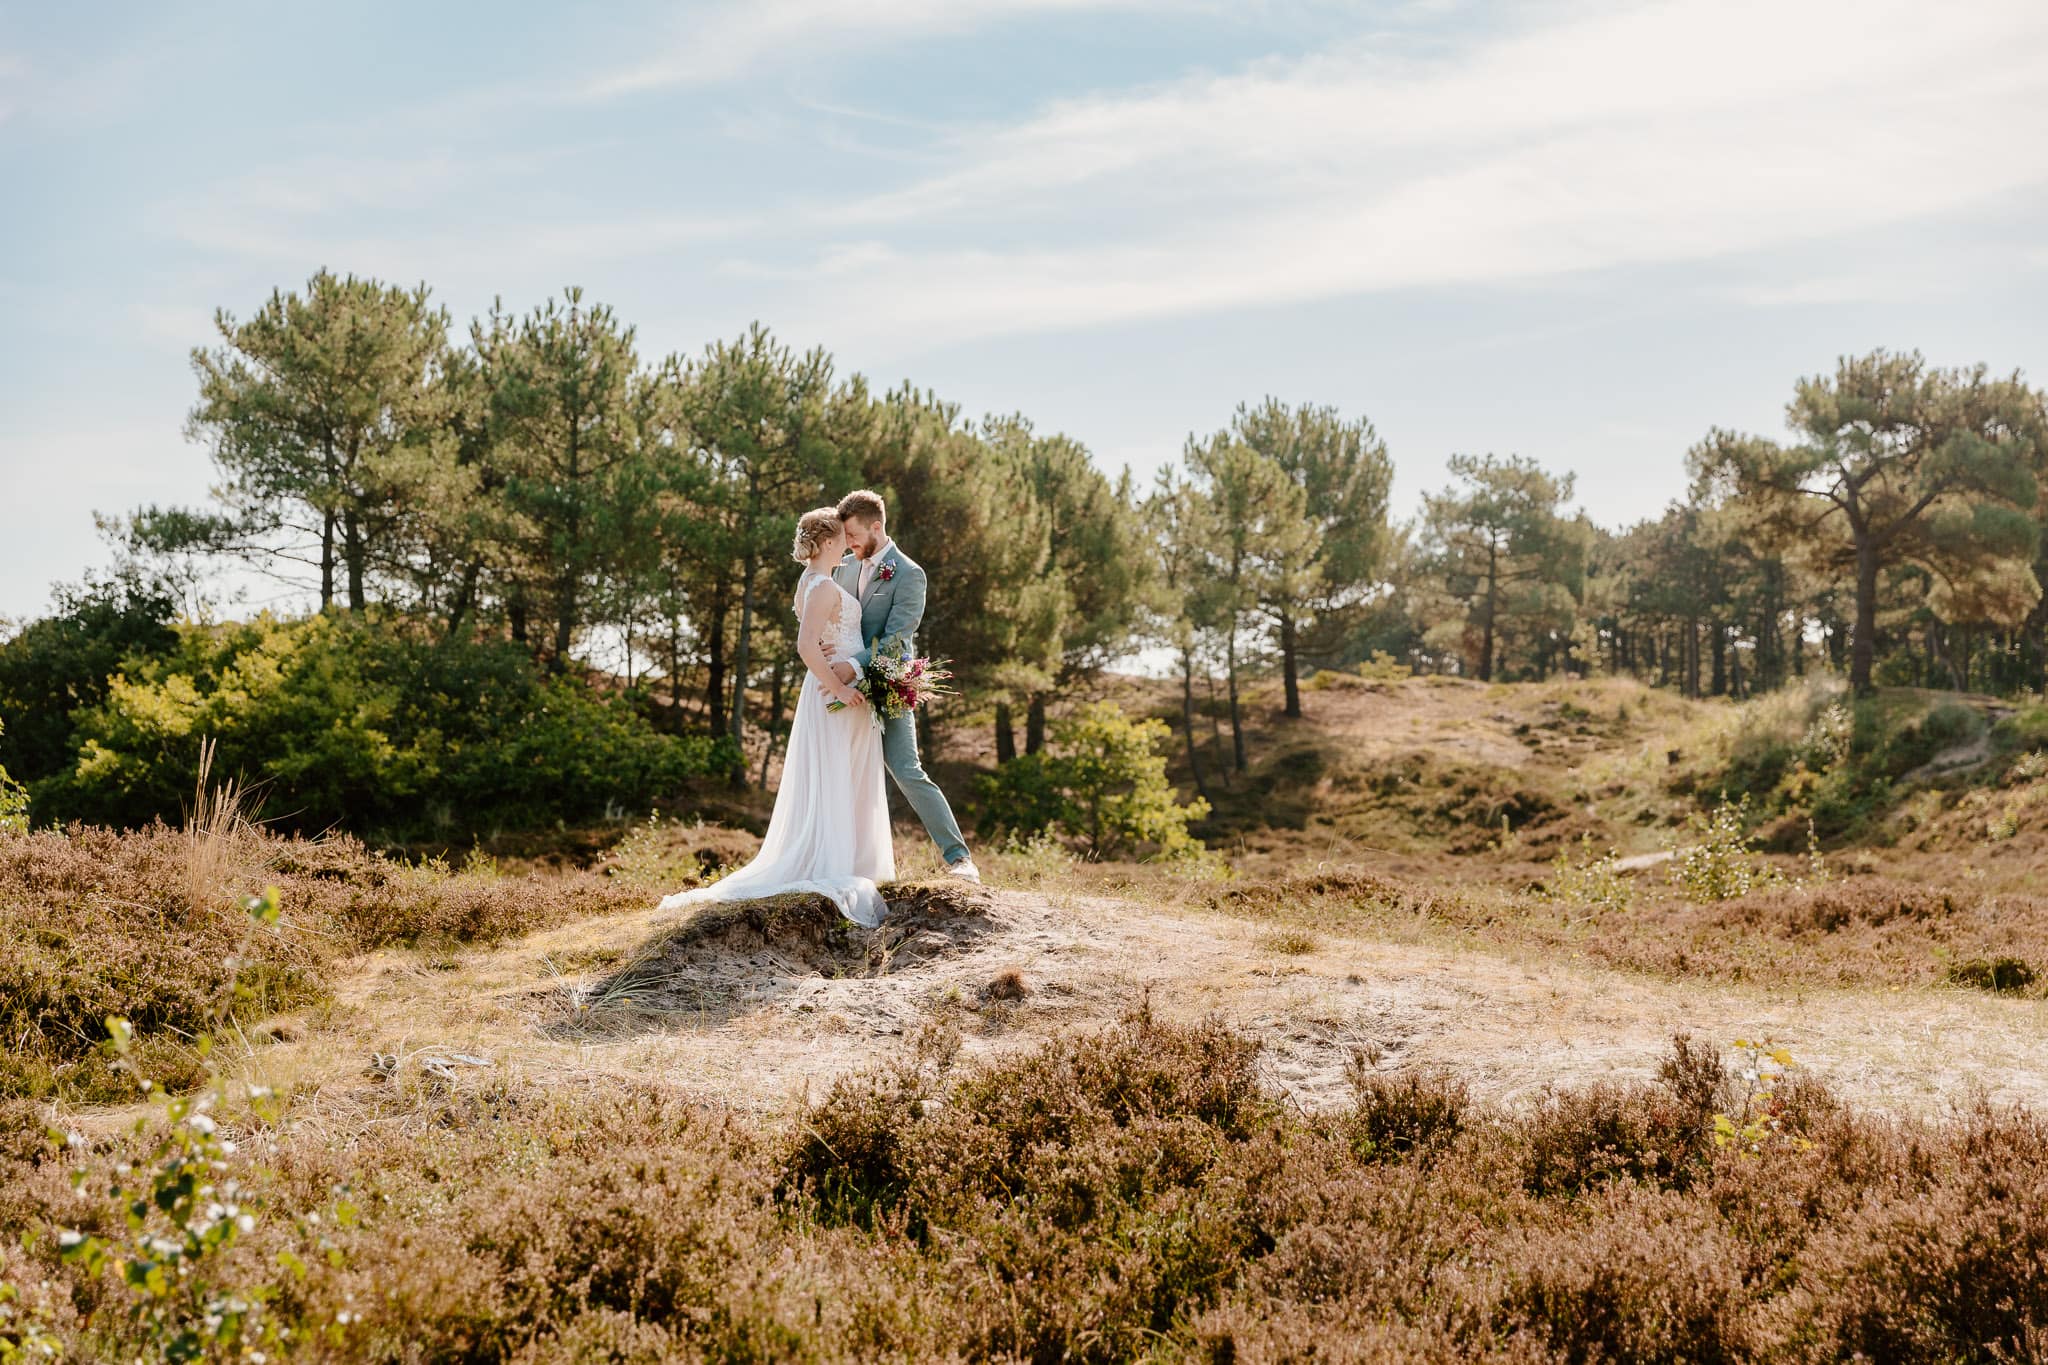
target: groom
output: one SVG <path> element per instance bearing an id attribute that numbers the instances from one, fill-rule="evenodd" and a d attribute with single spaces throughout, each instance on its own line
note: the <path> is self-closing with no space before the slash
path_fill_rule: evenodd
<path id="1" fill-rule="evenodd" d="M 835 571 L 834 578 L 860 602 L 862 650 L 850 662 L 855 669 L 864 668 L 878 645 L 887 640 L 907 656 L 914 653 L 911 638 L 922 619 L 928 594 L 925 571 L 898 548 L 886 532 L 884 500 L 877 493 L 862 489 L 845 495 L 836 508 L 848 536 L 850 555 Z M 981 881 L 946 797 L 924 771 L 917 752 L 914 715 L 905 713 L 886 721 L 883 740 L 885 766 L 937 845 L 948 873 L 976 882 Z"/>

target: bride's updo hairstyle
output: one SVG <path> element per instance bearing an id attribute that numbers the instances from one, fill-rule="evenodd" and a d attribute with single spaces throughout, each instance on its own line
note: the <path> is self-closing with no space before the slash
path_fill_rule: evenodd
<path id="1" fill-rule="evenodd" d="M 792 555 L 797 562 L 807 564 L 815 556 L 822 545 L 843 531 L 843 523 L 836 509 L 831 506 L 808 511 L 799 520 L 794 540 Z"/>

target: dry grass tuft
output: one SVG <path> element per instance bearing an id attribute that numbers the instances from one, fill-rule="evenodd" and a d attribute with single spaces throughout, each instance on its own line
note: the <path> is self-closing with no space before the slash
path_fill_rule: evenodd
<path id="1" fill-rule="evenodd" d="M 1265 951 L 1286 956 L 1300 956 L 1314 953 L 1320 945 L 1314 935 L 1298 929 L 1283 929 L 1260 935 L 1256 945 Z"/>
<path id="2" fill-rule="evenodd" d="M 1030 992 L 1021 972 L 1015 969 L 1009 969 L 997 974 L 984 989 L 985 998 L 992 1001 L 1016 1001 L 1025 998 Z"/>
<path id="3" fill-rule="evenodd" d="M 193 801 L 186 813 L 184 832 L 186 847 L 186 907 L 196 915 L 218 910 L 239 896 L 254 894 L 259 888 L 252 884 L 261 871 L 265 842 L 247 810 L 248 794 L 236 777 L 215 785 L 210 782 L 216 741 L 209 737 L 201 742 Z"/>

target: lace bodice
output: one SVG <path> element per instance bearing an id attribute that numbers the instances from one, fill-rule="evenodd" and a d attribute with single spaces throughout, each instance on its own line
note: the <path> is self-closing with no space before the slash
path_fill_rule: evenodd
<path id="1" fill-rule="evenodd" d="M 836 622 L 827 623 L 821 639 L 834 645 L 834 658 L 849 659 L 861 649 L 860 607 L 857 599 L 829 576 L 817 573 L 807 568 L 802 575 L 795 596 L 794 607 L 800 622 L 812 593 L 822 585 L 826 590 L 837 593 L 842 598 Z"/>

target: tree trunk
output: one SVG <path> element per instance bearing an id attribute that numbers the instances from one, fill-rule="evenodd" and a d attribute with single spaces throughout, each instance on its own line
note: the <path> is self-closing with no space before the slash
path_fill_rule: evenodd
<path id="1" fill-rule="evenodd" d="M 550 671 L 560 673 L 565 668 L 574 626 L 576 607 L 576 586 L 573 574 L 559 577 L 556 587 L 557 611 L 553 644 L 553 654 L 549 664 Z"/>
<path id="2" fill-rule="evenodd" d="M 1046 699 L 1043 694 L 1034 693 L 1028 701 L 1026 727 L 1026 754 L 1038 754 L 1044 749 L 1046 736 Z"/>
<path id="3" fill-rule="evenodd" d="M 1727 694 L 1727 638 L 1728 628 L 1719 622 L 1711 624 L 1712 694 L 1717 697 Z"/>
<path id="4" fill-rule="evenodd" d="M 1205 670 L 1205 679 L 1207 686 L 1212 735 L 1211 748 L 1218 756 L 1217 767 L 1226 791 L 1230 788 L 1230 769 L 1222 757 L 1225 751 L 1220 719 L 1221 708 L 1217 694 L 1216 683 L 1213 673 Z"/>
<path id="5" fill-rule="evenodd" d="M 480 559 L 473 559 L 465 566 L 463 578 L 451 607 L 446 633 L 448 638 L 455 638 L 462 628 L 476 601 L 482 565 Z"/>
<path id="6" fill-rule="evenodd" d="M 324 512 L 321 547 L 321 608 L 323 612 L 332 605 L 335 593 L 335 570 L 336 562 L 335 545 L 337 517 L 331 510 Z"/>
<path id="7" fill-rule="evenodd" d="M 1298 679 L 1296 622 L 1291 612 L 1283 612 L 1280 621 L 1280 638 L 1282 653 L 1284 697 L 1284 715 L 1289 718 L 1301 718 L 1302 712 Z"/>
<path id="8" fill-rule="evenodd" d="M 365 576 L 366 548 L 363 541 L 359 515 L 351 508 L 343 514 L 343 553 L 346 567 L 349 602 L 349 611 L 359 615 L 366 609 Z"/>
<path id="9" fill-rule="evenodd" d="M 1239 772 L 1245 772 L 1248 766 L 1246 746 L 1244 736 L 1237 675 L 1236 634 L 1234 628 L 1229 635 L 1227 649 L 1227 687 L 1229 714 L 1231 726 L 1234 768 Z"/>
<path id="10" fill-rule="evenodd" d="M 1878 584 L 1878 564 L 1875 544 L 1867 534 L 1859 533 L 1857 547 L 1856 582 L 1856 621 L 1851 642 L 1850 685 L 1856 696 L 1868 695 L 1873 691 L 1872 676 L 1874 663 Z"/>
<path id="11" fill-rule="evenodd" d="M 1490 540 L 1488 548 L 1488 560 L 1482 646 L 1480 662 L 1480 681 L 1490 682 L 1493 676 L 1498 582 L 1497 573 L 1498 546 Z"/>
<path id="12" fill-rule="evenodd" d="M 1194 733 L 1193 659 L 1184 653 L 1182 659 L 1183 685 L 1183 719 L 1187 754 L 1193 783 L 1199 796 L 1213 806 L 1213 801 L 1206 785 L 1199 760 Z"/>
<path id="13" fill-rule="evenodd" d="M 749 550 L 743 575 L 739 632 L 735 655 L 732 705 L 730 715 L 730 734 L 737 748 L 743 740 L 745 697 L 748 675 L 751 630 L 758 555 Z M 744 779 L 743 775 L 736 778 L 736 785 L 743 784 Z"/>
<path id="14" fill-rule="evenodd" d="M 745 737 L 745 726 L 748 722 L 748 656 L 754 643 L 750 637 L 754 632 L 754 556 L 748 557 L 748 569 L 739 581 L 739 642 L 733 651 L 733 709 L 729 715 L 735 745 Z"/>
<path id="15" fill-rule="evenodd" d="M 725 690 L 727 669 L 725 655 L 725 621 L 730 606 L 722 584 L 716 595 L 708 626 L 708 644 L 706 700 L 710 734 L 715 737 L 726 732 Z"/>
<path id="16" fill-rule="evenodd" d="M 508 622 L 511 639 L 524 648 L 529 645 L 529 613 L 523 585 L 515 584 L 507 603 Z"/>
<path id="17" fill-rule="evenodd" d="M 777 747 L 784 697 L 786 658 L 778 658 L 772 672 L 769 716 L 766 725 L 766 740 L 759 781 L 759 785 L 763 790 L 767 790 L 769 766 Z"/>
<path id="18" fill-rule="evenodd" d="M 681 708 L 681 682 L 680 651 L 681 615 L 674 615 L 669 620 L 669 656 L 670 706 L 680 719 Z"/>
<path id="19" fill-rule="evenodd" d="M 1011 704 L 1006 701 L 998 701 L 995 707 L 995 750 L 998 764 L 1006 763 L 1016 758 L 1016 743 Z"/>

